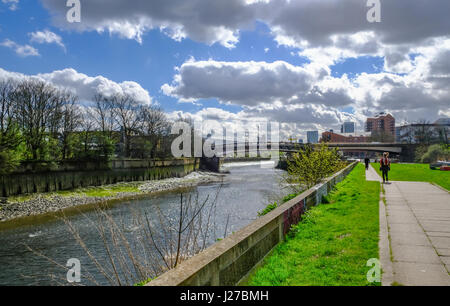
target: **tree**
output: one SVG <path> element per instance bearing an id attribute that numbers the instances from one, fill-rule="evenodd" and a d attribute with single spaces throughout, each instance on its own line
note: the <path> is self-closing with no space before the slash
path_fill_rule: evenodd
<path id="1" fill-rule="evenodd" d="M 370 138 L 372 142 L 389 143 L 391 143 L 395 141 L 395 137 L 392 134 L 382 130 L 374 130 L 376 131 L 372 131 L 371 136 Z"/>
<path id="2" fill-rule="evenodd" d="M 415 143 L 419 144 L 430 145 L 431 141 L 432 141 L 433 131 L 432 132 L 433 127 L 431 126 L 429 122 L 423 119 L 424 120 L 420 120 L 414 125 L 418 128 L 415 131 L 415 136 L 414 134 L 415 139 Z"/>
<path id="3" fill-rule="evenodd" d="M 114 110 L 114 106 L 110 99 L 100 94 L 96 94 L 94 97 L 94 106 L 92 109 L 91 116 L 95 121 L 101 133 L 99 141 L 99 144 L 102 148 L 104 157 L 108 157 L 111 153 L 111 145 L 114 145 L 114 139 L 113 134 L 116 129 L 116 113 Z"/>
<path id="4" fill-rule="evenodd" d="M 131 149 L 131 139 L 134 134 L 137 134 L 139 127 L 140 122 L 138 114 L 141 110 L 142 106 L 130 95 L 126 94 L 117 94 L 109 98 L 112 104 L 115 114 L 115 119 L 121 130 L 123 136 L 124 148 L 124 157 L 130 157 Z"/>
<path id="5" fill-rule="evenodd" d="M 14 117 L 21 130 L 31 158 L 35 160 L 49 157 L 45 155 L 48 150 L 47 144 L 52 143 L 52 136 L 57 133 L 62 114 L 63 97 L 56 88 L 44 82 L 37 80 L 27 80 L 20 83 L 15 89 L 13 94 L 14 108 Z"/>
<path id="6" fill-rule="evenodd" d="M 343 168 L 344 164 L 341 160 L 337 148 L 329 149 L 327 145 L 323 144 L 316 148 L 316 151 L 313 147 L 308 146 L 303 150 L 294 153 L 290 159 L 288 159 L 288 181 L 305 187 L 308 189 L 320 183 L 324 179 L 339 170 Z"/>
<path id="7" fill-rule="evenodd" d="M 11 128 L 12 124 L 12 115 L 13 109 L 12 96 L 15 90 L 16 85 L 12 80 L 0 81 L 0 132 L 2 135 L 7 133 L 9 128 Z"/>
<path id="8" fill-rule="evenodd" d="M 0 133 L 0 175 L 7 174 L 15 170 L 22 160 L 23 159 L 24 151 L 22 144 L 23 144 L 23 139 L 18 128 L 16 124 L 11 124 L 8 129 L 4 132 Z"/>
<path id="9" fill-rule="evenodd" d="M 79 98 L 68 92 L 63 94 L 65 102 L 62 108 L 61 126 L 60 130 L 62 149 L 62 159 L 74 158 L 74 134 L 81 125 L 83 117 L 80 108 L 75 104 Z"/>
<path id="10" fill-rule="evenodd" d="M 159 107 L 153 106 L 142 106 L 141 113 L 142 125 L 141 127 L 144 135 L 146 135 L 149 141 L 150 149 L 150 157 L 155 158 L 156 154 L 156 150 L 159 142 L 162 136 L 167 136 L 169 131 L 169 123 L 165 114 Z"/>
<path id="11" fill-rule="evenodd" d="M 431 163 L 435 162 L 439 160 L 450 160 L 450 146 L 446 145 L 442 145 L 436 144 L 435 145 L 431 145 L 425 153 L 421 156 L 421 160 L 419 160 L 423 163 Z"/>

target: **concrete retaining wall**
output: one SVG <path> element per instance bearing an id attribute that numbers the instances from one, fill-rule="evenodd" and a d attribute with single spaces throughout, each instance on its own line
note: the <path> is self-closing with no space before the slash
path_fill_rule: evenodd
<path id="1" fill-rule="evenodd" d="M 201 160 L 192 158 L 190 159 L 158 160 L 115 160 L 111 161 L 106 164 L 65 162 L 46 165 L 32 163 L 24 165 L 15 173 L 5 176 L 0 176 L 0 197 L 5 197 L 23 194 L 50 192 L 62 190 L 68 190 L 81 187 L 98 186 L 123 182 L 153 180 L 162 179 L 172 177 L 182 177 L 199 168 Z"/>
<path id="2" fill-rule="evenodd" d="M 292 225 L 296 224 L 301 220 L 301 216 L 310 208 L 321 203 L 323 196 L 328 194 L 336 184 L 344 179 L 358 163 L 354 163 L 327 179 L 324 183 L 314 187 L 262 217 L 235 233 L 181 264 L 175 269 L 169 271 L 150 282 L 148 286 L 231 286 L 236 285 L 248 276 L 251 271 L 276 245 L 284 240 Z"/>

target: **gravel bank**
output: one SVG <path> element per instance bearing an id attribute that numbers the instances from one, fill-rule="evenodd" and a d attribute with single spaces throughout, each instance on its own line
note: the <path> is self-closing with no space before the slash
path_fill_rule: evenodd
<path id="1" fill-rule="evenodd" d="M 104 201 L 122 199 L 140 195 L 173 190 L 184 188 L 192 187 L 203 184 L 222 181 L 225 175 L 223 174 L 204 172 L 194 172 L 182 178 L 172 178 L 155 181 L 137 182 L 138 186 L 139 192 L 120 192 L 113 196 L 103 197 L 98 197 L 86 196 L 81 193 L 71 196 L 50 195 L 38 194 L 34 196 L 29 200 L 23 202 L 0 204 L 0 222 L 8 221 L 16 218 L 41 214 L 51 212 L 55 212 L 63 209 L 81 205 L 92 204 Z M 103 187 L 110 187 L 115 185 L 113 185 Z"/>

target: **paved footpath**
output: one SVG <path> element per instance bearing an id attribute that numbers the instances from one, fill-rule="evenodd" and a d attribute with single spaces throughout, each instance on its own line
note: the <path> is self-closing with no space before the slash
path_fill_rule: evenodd
<path id="1" fill-rule="evenodd" d="M 450 193 L 429 183 L 419 182 L 391 182 L 381 185 L 385 188 L 386 207 L 382 201 L 380 207 L 380 259 L 383 271 L 383 285 L 389 285 L 394 284 L 414 286 L 423 285 L 437 285 L 450 286 Z M 380 176 L 370 166 L 365 176 L 367 180 L 382 181 Z"/>

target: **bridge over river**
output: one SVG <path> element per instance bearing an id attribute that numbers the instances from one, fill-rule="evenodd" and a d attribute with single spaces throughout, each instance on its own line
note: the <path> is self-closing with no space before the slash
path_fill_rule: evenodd
<path id="1" fill-rule="evenodd" d="M 410 162 L 414 161 L 415 153 L 417 145 L 413 144 L 395 143 L 377 143 L 326 143 L 331 148 L 337 148 L 343 152 L 378 152 L 376 153 L 389 152 L 393 156 L 397 157 L 404 162 Z M 261 156 L 261 153 L 265 151 L 277 151 L 288 153 L 293 153 L 311 144 L 289 143 L 282 142 L 275 146 L 270 143 L 266 144 L 250 143 L 242 144 L 244 143 L 235 143 L 234 147 L 224 146 L 223 155 L 227 157 L 232 155 L 249 156 L 248 152 L 253 152 L 253 156 Z M 318 146 L 321 144 L 313 144 L 313 146 Z"/>

